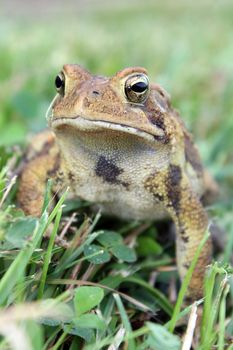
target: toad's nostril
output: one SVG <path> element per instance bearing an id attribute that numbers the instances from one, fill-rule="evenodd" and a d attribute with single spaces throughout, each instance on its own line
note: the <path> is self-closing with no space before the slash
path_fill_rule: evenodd
<path id="1" fill-rule="evenodd" d="M 95 90 L 92 92 L 94 95 L 99 95 L 99 92 Z"/>

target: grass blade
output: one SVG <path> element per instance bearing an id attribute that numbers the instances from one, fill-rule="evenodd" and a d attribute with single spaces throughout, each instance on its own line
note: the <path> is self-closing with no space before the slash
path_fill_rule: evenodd
<path id="1" fill-rule="evenodd" d="M 225 290 L 227 281 L 227 280 L 226 276 L 221 282 L 217 292 L 214 302 L 211 298 L 211 309 L 210 313 L 206 315 L 205 305 L 204 304 L 204 309 L 205 317 L 203 317 L 202 327 L 201 338 L 201 349 L 206 350 L 211 350 L 215 340 L 216 338 L 217 340 L 217 333 L 215 327 L 215 323 L 217 318 L 217 314 L 220 306 L 220 302 Z M 215 278 L 217 274 L 225 273 L 224 269 L 220 268 L 216 264 L 212 267 L 215 272 Z M 205 300 L 205 303 L 207 303 L 207 300 Z M 209 311 L 209 306 L 208 309 Z"/>
<path id="2" fill-rule="evenodd" d="M 3 276 L 0 282 L 0 305 L 3 305 L 6 300 L 14 287 L 21 279 L 24 273 L 27 264 L 28 264 L 33 252 L 41 238 L 46 228 L 47 222 L 48 217 L 46 211 L 42 216 L 34 231 L 32 238 L 32 241 L 27 243 L 27 244 L 20 252 L 12 263 L 9 268 Z"/>
<path id="3" fill-rule="evenodd" d="M 229 284 L 225 284 L 225 288 L 224 289 L 222 298 L 220 306 L 219 319 L 219 327 L 218 346 L 218 350 L 224 350 L 225 346 L 225 341 L 224 343 L 225 337 L 225 327 L 226 309 L 226 299 L 227 295 L 229 292 L 230 288 Z"/>
<path id="4" fill-rule="evenodd" d="M 126 335 L 132 332 L 132 330 L 131 325 L 124 307 L 120 297 L 118 294 L 113 294 L 114 297 L 122 320 L 123 325 L 126 331 Z M 127 349 L 130 350 L 136 350 L 136 344 L 133 338 L 128 340 L 128 345 Z"/>
<path id="5" fill-rule="evenodd" d="M 131 282 L 139 285 L 143 287 L 149 291 L 156 299 L 156 301 L 161 308 L 169 315 L 173 314 L 172 313 L 173 308 L 172 306 L 166 297 L 157 289 L 153 287 L 148 283 L 137 277 L 129 277 L 125 278 L 124 282 Z"/>
<path id="6" fill-rule="evenodd" d="M 61 217 L 62 213 L 62 209 L 60 208 L 59 208 L 56 215 L 55 222 L 52 232 L 50 237 L 48 246 L 47 251 L 45 256 L 43 268 L 40 283 L 38 293 L 38 299 L 41 299 L 43 296 L 46 279 L 49 266 L 51 260 L 53 245 L 54 247 L 55 238 L 58 230 Z"/>

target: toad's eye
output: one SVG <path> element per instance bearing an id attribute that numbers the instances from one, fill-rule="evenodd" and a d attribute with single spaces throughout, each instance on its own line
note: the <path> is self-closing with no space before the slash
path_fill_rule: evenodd
<path id="1" fill-rule="evenodd" d="M 60 73 L 60 74 L 56 76 L 55 81 L 55 86 L 58 93 L 63 96 L 64 95 L 65 83 L 65 78 L 63 73 Z"/>
<path id="2" fill-rule="evenodd" d="M 147 76 L 143 74 L 136 74 L 131 76 L 126 80 L 125 85 L 125 94 L 129 102 L 136 103 L 141 103 L 145 102 L 149 92 L 149 81 Z"/>

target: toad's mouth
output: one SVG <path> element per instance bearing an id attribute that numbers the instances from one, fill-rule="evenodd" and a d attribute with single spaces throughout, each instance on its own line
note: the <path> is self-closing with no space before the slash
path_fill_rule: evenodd
<path id="1" fill-rule="evenodd" d="M 91 132 L 100 131 L 104 129 L 106 130 L 122 132 L 138 136 L 151 141 L 155 142 L 155 139 L 162 139 L 165 135 L 164 130 L 160 128 L 153 125 L 153 133 L 149 131 L 122 124 L 105 121 L 100 120 L 96 120 L 86 119 L 80 116 L 71 118 L 65 117 L 60 117 L 56 119 L 50 121 L 49 125 L 56 133 L 56 130 L 61 130 L 65 127 L 72 127 L 77 129 L 81 131 L 89 131 Z"/>

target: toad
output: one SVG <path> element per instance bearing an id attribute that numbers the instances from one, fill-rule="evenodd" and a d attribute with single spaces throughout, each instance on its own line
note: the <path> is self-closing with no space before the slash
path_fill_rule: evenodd
<path id="1" fill-rule="evenodd" d="M 176 241 L 177 263 L 179 275 L 183 279 L 191 263 L 197 248 L 208 227 L 208 217 L 202 203 L 202 198 L 214 188 L 214 182 L 203 167 L 196 147 L 191 136 L 176 110 L 171 105 L 167 92 L 157 84 L 150 83 L 145 69 L 140 67 L 126 68 L 109 78 L 93 75 L 78 65 L 67 64 L 56 78 L 55 82 L 57 94 L 51 105 L 48 121 L 49 129 L 34 137 L 28 149 L 25 164 L 21 173 L 18 196 L 19 202 L 26 214 L 37 216 L 41 214 L 46 183 L 48 178 L 54 178 L 54 191 L 68 186 L 73 196 L 91 202 L 105 214 L 128 220 L 155 220 L 169 218 L 174 222 L 176 229 Z M 202 250 L 189 287 L 189 294 L 193 299 L 202 296 L 204 271 L 211 259 L 211 242 L 209 238 Z"/>

